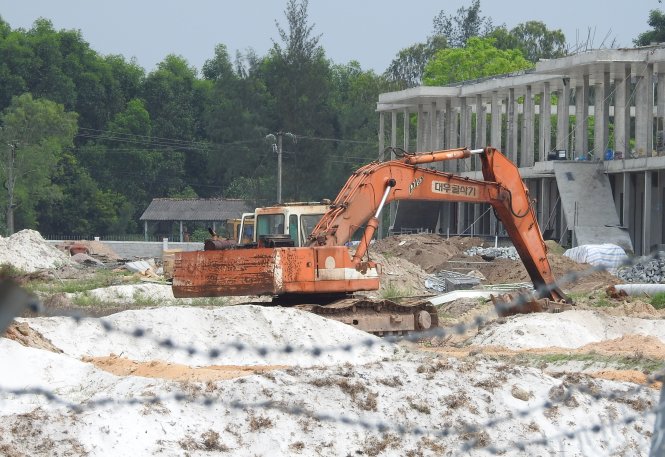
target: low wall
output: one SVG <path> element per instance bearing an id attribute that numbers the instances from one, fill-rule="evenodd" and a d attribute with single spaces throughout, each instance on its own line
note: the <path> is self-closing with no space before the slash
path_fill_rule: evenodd
<path id="1" fill-rule="evenodd" d="M 140 258 L 161 258 L 164 249 L 179 249 L 185 251 L 203 250 L 203 242 L 155 242 L 133 241 L 99 241 L 114 251 L 120 257 L 129 259 Z M 52 244 L 63 244 L 62 240 L 48 240 Z"/>

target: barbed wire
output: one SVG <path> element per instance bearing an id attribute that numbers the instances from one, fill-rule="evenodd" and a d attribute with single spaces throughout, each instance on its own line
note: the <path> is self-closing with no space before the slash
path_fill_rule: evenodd
<path id="1" fill-rule="evenodd" d="M 386 421 L 361 418 L 317 412 L 305 406 L 289 406 L 283 401 L 270 400 L 255 402 L 245 402 L 238 400 L 227 401 L 221 398 L 205 394 L 195 395 L 179 392 L 166 396 L 155 395 L 120 399 L 110 396 L 89 400 L 83 403 L 76 403 L 66 400 L 51 390 L 39 387 L 12 389 L 0 387 L 0 393 L 7 395 L 24 396 L 40 396 L 50 403 L 59 405 L 78 414 L 109 406 L 119 407 L 124 406 L 155 405 L 171 401 L 198 404 L 205 407 L 221 406 L 245 412 L 252 410 L 277 411 L 294 416 L 304 416 L 318 421 L 359 427 L 369 431 L 375 431 L 381 433 L 396 433 L 402 436 L 430 436 L 436 438 L 460 437 L 464 435 L 470 435 L 496 428 L 501 424 L 516 419 L 526 419 L 537 412 L 554 408 L 559 404 L 564 404 L 573 398 L 575 392 L 589 395 L 594 403 L 603 400 L 615 400 L 634 395 L 647 386 L 639 386 L 624 390 L 616 390 L 604 393 L 579 385 L 570 385 L 562 395 L 529 409 L 516 410 L 513 414 L 488 420 L 480 424 L 463 423 L 458 427 L 431 428 L 416 426 L 407 426 Z M 465 453 L 472 449 L 477 450 L 481 449 L 497 455 L 512 449 L 523 451 L 530 445 L 547 444 L 548 438 L 514 443 L 510 448 L 497 448 L 493 446 L 477 447 L 478 441 L 473 438 L 464 443 L 459 451 Z M 590 430 L 597 434 L 603 427 L 603 423 L 561 433 L 560 436 L 570 439 L 579 433 Z M 665 380 L 665 370 L 651 376 L 652 382 Z M 641 416 L 628 414 L 624 419 L 626 423 L 631 423 Z M 665 404 L 649 410 L 643 415 L 653 414 L 665 408 Z"/>
<path id="2" fill-rule="evenodd" d="M 110 320 L 88 316 L 79 311 L 50 310 L 39 301 L 26 301 L 23 307 L 8 307 L 4 311 L 0 309 L 0 322 L 9 322 L 7 312 L 13 318 L 19 315 L 25 309 L 39 316 L 52 317 L 70 317 L 78 324 L 84 320 L 91 320 L 98 323 L 106 334 L 116 333 L 138 339 L 147 339 L 165 349 L 185 353 L 190 356 L 204 356 L 211 360 L 218 359 L 231 350 L 237 353 L 253 353 L 258 356 L 265 357 L 269 355 L 302 354 L 318 357 L 328 353 L 344 352 L 349 353 L 358 348 L 368 350 L 385 343 L 397 343 L 402 341 L 417 342 L 427 339 L 438 338 L 444 339 L 452 335 L 462 335 L 468 331 L 485 325 L 496 318 L 496 314 L 508 313 L 528 303 L 531 298 L 530 293 L 520 293 L 508 302 L 498 301 L 495 305 L 495 310 L 475 317 L 471 322 L 410 332 L 405 335 L 389 335 L 379 339 L 373 336 L 362 338 L 355 342 L 324 346 L 299 347 L 289 344 L 273 347 L 252 345 L 238 341 L 221 343 L 215 347 L 205 349 L 176 342 L 173 338 L 158 338 L 153 336 L 149 329 L 139 326 L 129 329 L 117 328 Z M 589 275 L 609 269 L 602 265 L 597 265 L 581 271 L 568 273 L 553 283 L 543 285 L 535 289 L 535 296 L 547 296 L 550 291 L 567 284 L 573 283 Z M 663 258 L 665 253 L 657 251 L 648 256 L 625 260 L 618 268 L 630 267 L 642 262 Z"/>

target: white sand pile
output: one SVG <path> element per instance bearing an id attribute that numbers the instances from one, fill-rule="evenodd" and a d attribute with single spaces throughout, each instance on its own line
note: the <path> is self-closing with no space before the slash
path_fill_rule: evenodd
<path id="1" fill-rule="evenodd" d="M 0 237 L 0 264 L 9 264 L 19 269 L 29 273 L 44 269 L 50 269 L 57 268 L 63 265 L 71 263 L 70 256 L 47 243 L 37 231 L 27 229 L 18 232 L 7 238 Z"/>
<path id="2" fill-rule="evenodd" d="M 635 456 L 648 454 L 653 417 L 644 412 L 657 404 L 658 391 L 650 390 L 613 401 L 578 393 L 552 410 L 543 411 L 538 407 L 569 381 L 553 378 L 534 368 L 514 367 L 507 369 L 504 363 L 480 360 L 464 361 L 413 354 L 365 365 L 344 365 L 280 371 L 206 384 L 181 383 L 130 376 L 115 377 L 65 355 L 23 347 L 14 342 L 0 338 L 0 388 L 44 386 L 69 402 L 111 398 L 121 401 L 158 395 L 165 399 L 155 404 L 131 405 L 104 405 L 77 414 L 38 397 L 0 394 L 0 451 L 9 455 L 162 455 L 307 456 L 372 455 L 393 456 L 416 455 L 488 455 L 487 451 L 461 451 L 466 439 L 475 438 L 484 446 L 490 445 L 507 449 L 504 455 L 550 456 L 564 449 L 567 457 L 618 455 Z M 287 408 L 299 407 L 311 412 L 375 423 L 384 423 L 439 432 L 450 429 L 451 435 L 444 438 L 433 436 L 399 435 L 393 430 L 381 432 L 339 422 L 324 422 L 305 415 L 253 406 L 240 411 L 231 407 L 232 402 L 255 403 L 270 401 Z M 601 423 L 609 428 L 599 433 L 588 432 L 549 440 L 547 446 L 533 445 L 520 452 L 514 443 L 549 438 Z M 585 380 L 583 384 L 600 392 L 625 391 L 628 385 L 610 381 Z M 513 417 L 488 427 L 481 426 L 478 434 L 465 433 L 461 424 L 481 425 L 493 418 L 509 417 Z M 211 406 L 189 400 L 177 402 L 171 398 L 181 391 L 202 400 L 204 395 L 215 399 Z M 638 416 L 634 423 L 627 425 L 617 420 L 629 416 Z M 525 418 L 515 412 L 533 409 Z"/>
<path id="3" fill-rule="evenodd" d="M 470 344 L 503 346 L 512 349 L 526 349 L 550 347 L 577 348 L 590 343 L 614 339 L 629 334 L 653 336 L 665 342 L 665 320 L 649 320 L 627 317 L 610 316 L 604 313 L 587 310 L 574 310 L 556 314 L 540 313 L 512 316 L 503 324 L 495 323 L 484 328 L 471 340 Z"/>
<path id="4" fill-rule="evenodd" d="M 131 284 L 111 286 L 103 288 L 92 289 L 84 292 L 70 293 L 65 294 L 68 299 L 74 299 L 82 295 L 90 297 L 106 303 L 126 303 L 135 300 L 145 300 L 153 302 L 157 305 L 173 302 L 177 300 L 185 300 L 180 303 L 185 303 L 192 300 L 180 299 L 176 299 L 173 294 L 172 289 L 170 285 L 150 283 L 141 283 L 137 284 Z"/>
<path id="5" fill-rule="evenodd" d="M 373 336 L 367 334 L 347 325 L 296 309 L 250 305 L 241 305 L 211 309 L 184 307 L 173 307 L 126 311 L 103 318 L 115 328 L 131 332 L 137 327 L 145 329 L 149 337 L 138 339 L 115 332 L 106 333 L 101 326 L 98 319 L 87 319 L 78 324 L 71 319 L 62 317 L 29 319 L 30 326 L 41 333 L 65 353 L 76 357 L 118 354 L 135 361 L 163 360 L 193 366 L 217 365 L 221 364 L 244 365 L 266 364 L 279 365 L 314 365 L 344 363 L 364 363 L 392 355 L 394 347 Z M 155 340 L 160 341 L 167 338 L 181 346 L 192 346 L 205 352 L 226 347 L 219 357 L 212 359 L 205 354 L 190 356 L 182 351 L 175 351 L 161 347 Z M 302 349 L 358 344 L 371 339 L 377 344 L 370 348 L 362 347 L 350 352 L 341 351 L 324 353 L 319 357 L 309 356 L 302 353 Z M 290 345 L 295 349 L 293 353 L 273 354 L 263 357 L 257 352 L 258 348 L 281 348 Z M 241 351 L 224 346 L 236 342 L 242 343 L 248 348 Z"/>

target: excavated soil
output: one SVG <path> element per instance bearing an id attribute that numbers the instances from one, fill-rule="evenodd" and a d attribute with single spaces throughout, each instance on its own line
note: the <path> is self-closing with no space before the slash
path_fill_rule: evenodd
<path id="1" fill-rule="evenodd" d="M 57 353 L 62 353 L 63 351 L 56 347 L 50 340 L 46 338 L 39 332 L 33 329 L 25 322 L 17 323 L 15 322 L 10 324 L 3 336 L 9 339 L 17 342 L 24 346 L 46 350 Z"/>
<path id="2" fill-rule="evenodd" d="M 191 367 L 186 365 L 156 360 L 147 362 L 135 361 L 112 354 L 105 357 L 83 357 L 81 361 L 90 363 L 103 370 L 118 376 L 135 376 L 191 382 L 211 382 L 232 379 L 250 375 L 263 373 L 274 370 L 288 368 L 287 366 L 277 365 L 257 365 L 249 366 L 227 365 L 218 365 L 199 367 Z"/>

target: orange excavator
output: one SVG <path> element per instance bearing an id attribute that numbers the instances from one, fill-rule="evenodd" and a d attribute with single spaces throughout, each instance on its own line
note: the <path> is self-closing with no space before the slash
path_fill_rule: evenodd
<path id="1" fill-rule="evenodd" d="M 207 250 L 176 253 L 172 288 L 176 297 L 271 295 L 275 304 L 288 304 L 347 323 L 374 334 L 400 333 L 431 328 L 438 325 L 436 310 L 429 302 L 397 303 L 387 300 L 371 300 L 352 293 L 379 289 L 380 266 L 368 258 L 368 248 L 379 223 L 379 216 L 386 203 L 399 200 L 440 201 L 489 203 L 504 226 L 529 274 L 539 297 L 521 301 L 518 309 L 503 310 L 503 315 L 525 312 L 561 310 L 570 300 L 557 286 L 546 254 L 547 250 L 526 188 L 515 165 L 498 150 L 489 147 L 475 150 L 463 148 L 421 153 L 401 153 L 398 159 L 365 165 L 352 174 L 336 198 L 311 232 L 305 246 L 296 247 L 291 237 L 274 231 L 258 237 L 254 243 L 216 248 L 214 243 L 206 243 Z M 468 158 L 477 154 L 481 159 L 484 182 L 421 166 L 435 162 Z M 365 226 L 364 233 L 353 255 L 346 244 L 357 230 Z"/>

